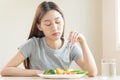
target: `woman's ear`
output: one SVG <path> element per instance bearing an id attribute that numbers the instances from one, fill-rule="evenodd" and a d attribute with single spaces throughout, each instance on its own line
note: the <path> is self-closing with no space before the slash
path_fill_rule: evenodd
<path id="1" fill-rule="evenodd" d="M 40 25 L 38 24 L 37 23 L 37 27 L 41 32 L 42 30 L 42 29 Z"/>

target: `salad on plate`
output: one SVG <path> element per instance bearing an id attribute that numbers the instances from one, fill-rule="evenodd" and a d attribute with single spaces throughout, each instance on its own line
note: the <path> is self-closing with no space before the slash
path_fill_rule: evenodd
<path id="1" fill-rule="evenodd" d="M 57 78 L 55 79 L 62 78 L 81 78 L 81 77 L 86 75 L 89 73 L 87 71 L 75 70 L 70 70 L 66 69 L 54 68 L 56 69 L 45 70 L 43 74 L 39 74 L 37 75 L 43 78 Z"/>

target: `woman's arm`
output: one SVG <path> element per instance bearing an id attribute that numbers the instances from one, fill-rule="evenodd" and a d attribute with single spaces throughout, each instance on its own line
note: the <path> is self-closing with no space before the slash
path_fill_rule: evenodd
<path id="1" fill-rule="evenodd" d="M 82 41 L 84 42 L 80 43 L 82 49 L 83 55 L 83 57 L 82 58 L 77 60 L 77 64 L 84 70 L 88 71 L 90 73 L 87 75 L 92 76 L 96 76 L 97 74 L 97 67 L 93 56 L 92 53 L 89 48 L 86 41 Z"/>
<path id="2" fill-rule="evenodd" d="M 73 31 L 72 33 L 71 31 L 69 38 L 69 42 L 73 44 L 73 43 L 78 42 L 80 43 L 83 54 L 83 57 L 77 60 L 76 63 L 84 70 L 88 71 L 88 76 L 96 76 L 97 74 L 97 67 L 93 56 L 92 53 L 89 48 L 87 42 L 82 34 L 81 34 L 77 32 Z"/>
<path id="3" fill-rule="evenodd" d="M 1 73 L 2 76 L 35 76 L 39 73 L 42 73 L 42 71 L 37 70 L 33 70 L 27 69 L 17 68 L 18 65 L 22 63 L 25 59 L 25 58 L 21 52 L 21 51 L 18 50 L 17 54 L 4 66 L 6 67 L 3 67 L 3 68 L 0 73 Z"/>

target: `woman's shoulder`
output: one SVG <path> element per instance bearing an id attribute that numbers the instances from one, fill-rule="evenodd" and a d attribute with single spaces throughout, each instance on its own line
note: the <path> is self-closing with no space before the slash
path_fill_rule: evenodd
<path id="1" fill-rule="evenodd" d="M 27 40 L 31 41 L 36 42 L 43 40 L 44 40 L 44 37 L 40 38 L 36 37 L 33 37 Z"/>

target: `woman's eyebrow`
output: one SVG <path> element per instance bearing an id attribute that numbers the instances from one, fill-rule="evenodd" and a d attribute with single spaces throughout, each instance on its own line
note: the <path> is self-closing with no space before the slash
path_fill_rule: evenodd
<path id="1" fill-rule="evenodd" d="M 47 20 L 43 20 L 43 22 L 48 22 L 52 20 L 49 19 L 45 19 Z M 57 20 L 55 19 L 60 19 L 60 17 L 57 17 L 53 19 Z"/>
<path id="2" fill-rule="evenodd" d="M 50 20 L 51 19 L 47 19 L 42 22 L 49 22 Z"/>
<path id="3" fill-rule="evenodd" d="M 60 17 L 56 17 L 55 20 L 58 19 L 60 19 Z"/>

